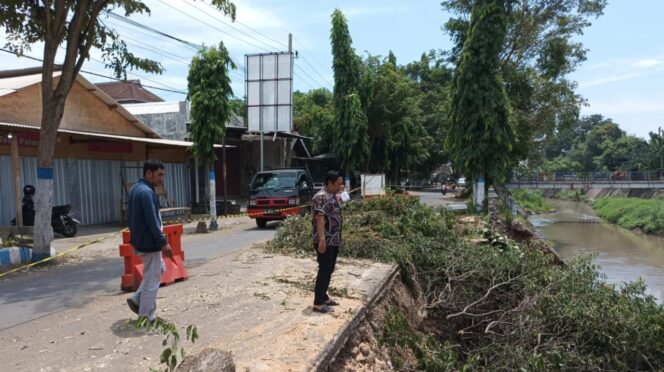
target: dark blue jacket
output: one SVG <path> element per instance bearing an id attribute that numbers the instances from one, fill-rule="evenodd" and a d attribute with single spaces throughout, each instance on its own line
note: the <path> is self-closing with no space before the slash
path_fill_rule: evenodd
<path id="1" fill-rule="evenodd" d="M 136 251 L 143 252 L 158 252 L 167 243 L 167 239 L 162 230 L 162 220 L 159 212 L 160 208 L 159 200 L 152 185 L 143 178 L 130 189 L 128 197 L 128 211 L 127 220 L 131 234 L 131 238 L 130 242 Z"/>

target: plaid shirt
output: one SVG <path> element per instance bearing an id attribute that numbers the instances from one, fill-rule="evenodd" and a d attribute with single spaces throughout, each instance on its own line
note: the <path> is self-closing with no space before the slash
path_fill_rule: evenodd
<path id="1" fill-rule="evenodd" d="M 325 240 L 327 245 L 332 246 L 340 246 L 342 238 L 342 229 L 343 221 L 341 213 L 340 205 L 335 194 L 330 193 L 323 189 L 314 195 L 312 202 L 312 215 L 313 237 L 314 246 L 318 244 L 318 234 L 316 226 L 316 221 L 315 217 L 323 214 L 325 223 Z"/>

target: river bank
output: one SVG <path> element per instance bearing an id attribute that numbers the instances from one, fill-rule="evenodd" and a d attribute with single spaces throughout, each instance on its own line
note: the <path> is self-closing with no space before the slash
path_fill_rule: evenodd
<path id="1" fill-rule="evenodd" d="M 608 282 L 615 283 L 631 282 L 642 278 L 647 285 L 646 293 L 656 297 L 661 301 L 664 297 L 664 238 L 638 233 L 601 220 L 589 204 L 575 201 L 551 200 L 557 211 L 554 213 L 530 216 L 529 220 L 539 234 L 551 243 L 562 259 L 567 262 L 585 255 L 593 255 L 593 261 L 599 271 L 605 275 Z"/>
<path id="2" fill-rule="evenodd" d="M 554 265 L 552 257 L 533 247 L 528 239 L 519 244 L 492 228 L 483 218 L 458 216 L 435 212 L 411 196 L 377 198 L 352 203 L 344 208 L 344 243 L 340 255 L 396 263 L 400 266 L 401 284 L 393 288 L 384 305 L 375 307 L 368 318 L 371 323 L 358 330 L 335 366 L 339 370 L 371 370 L 371 361 L 388 358 L 393 369 L 434 371 L 447 370 L 579 369 L 590 370 L 650 369 L 654 365 L 664 365 L 664 310 L 638 283 L 618 286 L 605 282 L 588 257 L 571 261 L 565 265 Z M 273 253 L 292 255 L 310 255 L 310 219 L 295 217 L 284 222 L 267 249 Z"/>
<path id="3" fill-rule="evenodd" d="M 609 222 L 630 230 L 636 233 L 641 233 L 658 236 L 664 236 L 664 198 L 661 190 L 622 190 L 596 189 L 586 190 L 579 189 L 575 190 L 547 190 L 543 191 L 531 190 L 513 190 L 512 195 L 513 199 L 529 214 L 537 214 L 550 213 L 556 211 L 550 200 L 564 200 L 588 203 L 599 217 Z"/>

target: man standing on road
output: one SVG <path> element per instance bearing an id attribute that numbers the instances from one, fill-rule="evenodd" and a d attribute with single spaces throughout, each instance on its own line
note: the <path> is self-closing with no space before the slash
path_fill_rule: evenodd
<path id="1" fill-rule="evenodd" d="M 154 188 L 162 185 L 165 173 L 165 169 L 162 162 L 154 160 L 149 160 L 144 163 L 143 170 L 143 179 L 139 180 L 131 189 L 128 196 L 128 223 L 131 234 L 131 243 L 136 253 L 142 257 L 143 263 L 143 279 L 137 291 L 127 301 L 129 308 L 140 316 L 146 316 L 150 321 L 155 320 L 156 300 L 162 274 L 165 269 L 161 253 L 169 257 L 172 255 L 171 247 L 168 242 L 166 237 L 162 230 L 163 226 L 160 214 L 160 203 Z"/>
<path id="2" fill-rule="evenodd" d="M 313 197 L 312 206 L 313 241 L 319 267 L 315 287 L 315 294 L 313 312 L 329 313 L 333 311 L 332 307 L 339 304 L 330 298 L 327 293 L 332 274 L 334 270 L 342 237 L 342 219 L 340 206 L 337 196 L 343 184 L 343 178 L 338 171 L 329 171 L 326 175 L 326 186 Z"/>

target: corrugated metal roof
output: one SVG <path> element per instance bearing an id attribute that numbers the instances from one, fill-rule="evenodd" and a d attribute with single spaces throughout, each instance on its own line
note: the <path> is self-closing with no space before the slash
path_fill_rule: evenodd
<path id="1" fill-rule="evenodd" d="M 138 137 L 124 136 L 100 133 L 79 131 L 63 129 L 58 129 L 58 133 L 72 134 L 93 137 L 100 138 L 113 139 L 122 141 L 137 142 L 170 146 L 189 147 L 193 146 L 193 142 L 164 139 Z M 20 124 L 8 123 L 0 122 L 0 126 L 20 129 L 35 130 L 40 130 L 39 127 Z M 222 148 L 222 145 L 214 145 L 215 148 Z M 226 145 L 227 148 L 233 148 L 236 146 Z"/>
<path id="2" fill-rule="evenodd" d="M 131 114 L 136 115 L 149 114 L 172 113 L 176 113 L 180 111 L 180 102 L 176 101 L 170 101 L 168 102 L 140 103 L 134 104 L 125 104 L 123 105 Z"/>

